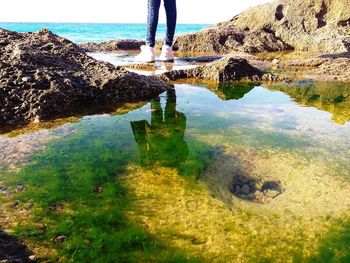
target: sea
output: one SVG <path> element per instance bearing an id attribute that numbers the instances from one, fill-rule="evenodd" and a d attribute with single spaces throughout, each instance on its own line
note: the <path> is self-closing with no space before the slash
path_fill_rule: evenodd
<path id="1" fill-rule="evenodd" d="M 46 28 L 58 35 L 66 38 L 76 43 L 91 42 L 101 42 L 116 39 L 145 39 L 146 35 L 146 24 L 140 24 L 134 23 L 130 24 L 122 23 L 18 23 L 0 22 L 0 28 L 20 32 L 31 32 L 40 30 L 42 28 Z M 176 35 L 180 35 L 200 30 L 209 25 L 206 24 L 178 24 L 177 26 Z M 157 33 L 157 37 L 163 37 L 166 31 L 166 24 L 159 24 Z"/>

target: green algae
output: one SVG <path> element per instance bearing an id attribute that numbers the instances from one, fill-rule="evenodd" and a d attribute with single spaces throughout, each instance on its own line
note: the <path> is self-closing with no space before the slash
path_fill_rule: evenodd
<path id="1" fill-rule="evenodd" d="M 343 263 L 350 262 L 350 223 L 348 220 L 344 222 L 344 220 L 338 220 L 331 228 L 328 234 L 320 240 L 319 245 L 318 252 L 314 255 L 309 258 L 305 258 L 299 261 L 304 262 L 314 263 L 318 262 L 325 263 L 332 262 Z"/>
<path id="2" fill-rule="evenodd" d="M 173 262 L 188 262 L 196 260 L 190 258 L 158 241 L 156 237 L 152 237 L 142 226 L 129 220 L 125 214 L 132 209 L 133 199 L 121 182 L 126 165 L 138 162 L 138 155 L 134 140 L 135 137 L 141 151 L 141 165 L 148 169 L 150 165 L 157 165 L 177 167 L 189 176 L 196 176 L 198 172 L 204 169 L 204 162 L 199 158 L 192 158 L 190 162 L 185 162 L 188 156 L 196 155 L 195 149 L 190 152 L 183 138 L 185 126 L 185 117 L 175 110 L 175 94 L 169 94 L 164 121 L 158 98 L 152 102 L 152 123 L 150 127 L 152 135 L 145 141 L 145 130 L 138 128 L 139 124 L 146 124 L 144 120 L 131 122 L 134 137 L 130 133 L 126 126 L 113 123 L 103 123 L 103 134 L 95 132 L 96 127 L 91 126 L 89 131 L 82 127 L 78 134 L 62 141 L 54 142 L 48 145 L 45 151 L 32 157 L 32 164 L 24 167 L 20 173 L 9 177 L 7 183 L 13 185 L 26 184 L 26 191 L 18 196 L 22 203 L 34 202 L 35 222 L 43 224 L 39 227 L 31 222 L 21 224 L 16 229 L 17 236 L 37 242 L 52 241 L 50 245 L 59 250 L 61 260 L 71 262 L 138 262 L 142 261 Z M 145 143 L 155 146 L 147 150 L 143 148 Z M 59 243 L 60 236 L 63 241 Z"/>

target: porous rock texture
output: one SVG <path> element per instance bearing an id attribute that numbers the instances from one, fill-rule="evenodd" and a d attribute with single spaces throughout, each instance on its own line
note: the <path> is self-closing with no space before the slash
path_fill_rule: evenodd
<path id="1" fill-rule="evenodd" d="M 202 79 L 210 81 L 218 82 L 218 83 L 230 81 L 252 81 L 256 82 L 261 81 L 265 81 L 269 82 L 276 81 L 285 81 L 288 79 L 269 73 L 267 73 L 261 70 L 250 65 L 246 59 L 228 56 L 203 66 L 198 67 L 193 69 L 177 70 L 165 73 L 160 76 L 163 79 L 169 81 L 174 81 L 180 79 L 191 78 L 198 79 Z"/>
<path id="2" fill-rule="evenodd" d="M 299 59 L 282 61 L 278 63 L 278 68 L 284 68 L 288 70 L 296 69 L 299 73 L 301 68 L 304 73 L 304 77 L 322 81 L 330 81 L 334 80 L 350 82 L 350 53 L 341 53 L 339 54 L 333 54 L 323 55 L 306 59 Z"/>
<path id="3" fill-rule="evenodd" d="M 229 21 L 221 23 L 198 32 L 178 37 L 174 46 L 177 50 L 184 52 L 199 52 L 228 53 L 232 51 L 243 51 L 251 53 L 269 51 L 275 51 L 288 50 L 292 49 L 306 51 L 317 51 L 321 53 L 335 53 L 350 52 L 350 0 L 279 0 L 248 9 L 235 17 Z"/>
<path id="4" fill-rule="evenodd" d="M 0 126 L 6 126 L 24 124 L 33 121 L 73 115 L 80 112 L 90 110 L 94 107 L 103 108 L 109 105 L 116 105 L 116 103 L 130 102 L 150 98 L 170 88 L 164 81 L 154 77 L 148 77 L 129 72 L 120 67 L 116 67 L 108 63 L 95 60 L 83 52 L 81 48 L 66 39 L 57 36 L 45 29 L 34 33 L 18 33 L 0 29 Z"/>
<path id="5" fill-rule="evenodd" d="M 84 51 L 89 52 L 116 52 L 121 51 L 140 50 L 141 46 L 146 44 L 145 41 L 130 39 L 120 39 L 116 40 L 113 40 L 99 43 L 89 42 L 80 44 L 80 47 L 84 49 Z"/>

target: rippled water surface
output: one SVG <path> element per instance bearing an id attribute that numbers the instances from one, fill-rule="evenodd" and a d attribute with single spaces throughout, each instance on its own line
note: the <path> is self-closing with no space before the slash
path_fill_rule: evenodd
<path id="1" fill-rule="evenodd" d="M 15 224 L 8 226 L 16 236 L 29 241 L 43 251 L 50 250 L 46 257 L 54 260 L 59 258 L 76 262 L 205 261 L 230 262 L 291 262 L 318 262 L 321 258 L 328 262 L 345 262 L 349 258 L 350 158 L 350 86 L 346 84 L 301 82 L 282 86 L 263 86 L 250 84 L 202 85 L 176 84 L 175 88 L 148 102 L 130 105 L 111 114 L 90 116 L 51 128 L 19 132 L 0 136 L 0 164 L 2 168 L 0 179 L 11 194 L 2 194 L 3 203 L 19 200 L 7 211 L 27 216 Z"/>

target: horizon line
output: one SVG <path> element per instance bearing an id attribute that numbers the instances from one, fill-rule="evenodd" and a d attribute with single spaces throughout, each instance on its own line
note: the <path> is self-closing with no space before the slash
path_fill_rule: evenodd
<path id="1" fill-rule="evenodd" d="M 56 22 L 58 21 L 52 22 L 47 22 L 39 21 L 41 22 L 33 21 L 0 21 L 0 23 L 24 23 L 49 24 L 47 23 L 56 24 L 147 24 L 147 22 Z M 209 25 L 217 23 L 219 23 L 220 22 L 208 23 L 192 23 L 184 22 L 182 23 L 177 23 L 177 25 Z M 164 22 L 158 24 L 162 25 L 166 25 L 165 21 Z"/>

